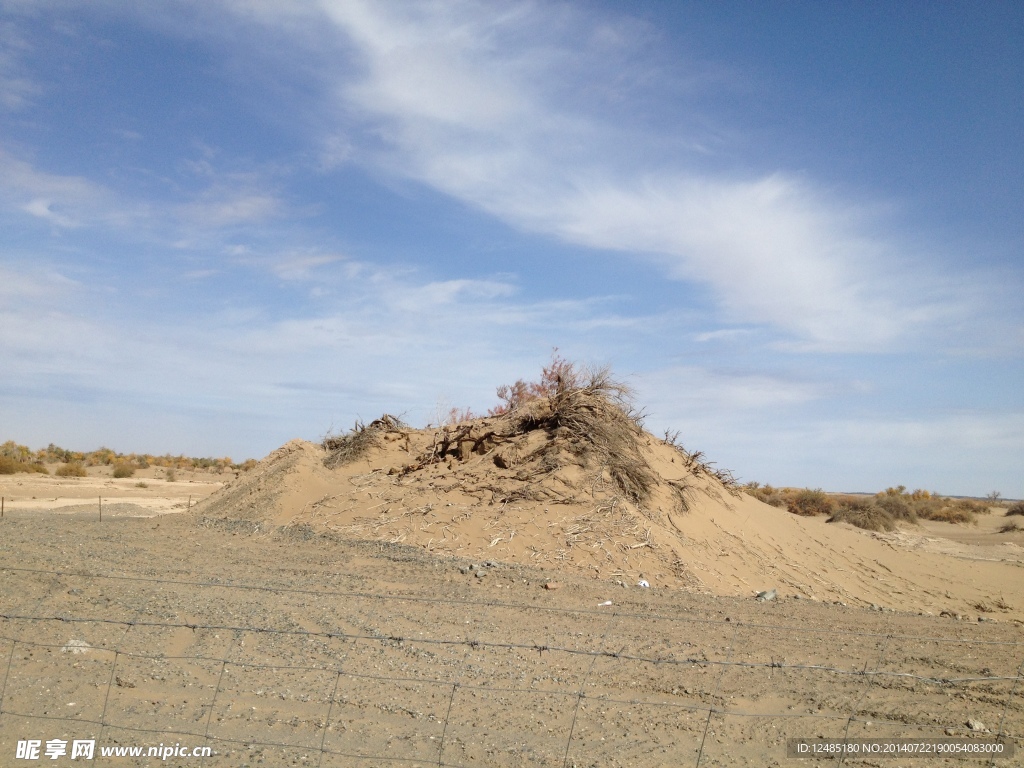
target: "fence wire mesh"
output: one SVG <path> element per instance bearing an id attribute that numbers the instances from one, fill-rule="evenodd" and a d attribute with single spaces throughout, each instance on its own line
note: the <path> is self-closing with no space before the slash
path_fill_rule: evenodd
<path id="1" fill-rule="evenodd" d="M 44 568 L 45 560 L 0 563 L 0 763 L 15 753 L 15 742 L 29 738 L 94 739 L 103 745 L 174 744 L 212 748 L 209 756 L 160 759 L 95 756 L 94 765 L 271 766 L 539 766 L 784 765 L 787 738 L 937 738 L 963 731 L 967 720 L 983 721 L 992 735 L 1019 739 L 1024 731 L 1024 642 L 1019 631 L 949 623 L 951 632 L 917 632 L 938 626 L 872 614 L 871 629 L 858 629 L 855 613 L 828 623 L 731 604 L 732 616 L 667 599 L 644 604 L 624 597 L 598 603 L 586 589 L 570 587 L 552 599 L 511 569 L 455 588 L 450 581 L 417 577 L 423 588 L 391 583 L 385 571 L 341 580 L 334 550 L 315 550 L 305 560 L 283 545 L 262 580 L 229 578 L 213 567 L 191 578 L 186 571 L 110 554 L 111 566 L 103 569 L 103 548 L 79 560 L 90 567 Z M 97 526 L 94 541 L 132 547 L 134 542 Z M 233 540 L 226 539 L 220 556 L 229 560 Z M 433 560 L 421 572 L 438 572 Z"/>

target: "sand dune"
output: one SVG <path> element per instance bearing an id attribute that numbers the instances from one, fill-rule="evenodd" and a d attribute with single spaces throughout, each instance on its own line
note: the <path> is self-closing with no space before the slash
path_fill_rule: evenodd
<path id="1" fill-rule="evenodd" d="M 216 518 L 239 518 L 288 527 L 305 526 L 347 538 L 403 543 L 438 554 L 564 569 L 633 587 L 642 579 L 656 589 L 683 589 L 712 595 L 749 596 L 774 587 L 780 597 L 830 601 L 902 611 L 1024 620 L 1024 548 L 1010 536 L 991 535 L 992 544 L 963 544 L 943 535 L 940 524 L 908 525 L 896 533 L 881 534 L 792 515 L 727 486 L 686 453 L 646 432 L 636 433 L 636 446 L 654 481 L 645 498 L 632 498 L 617 484 L 605 458 L 581 450 L 567 436 L 543 427 L 521 430 L 500 419 L 481 419 L 442 429 L 415 430 L 396 425 L 372 430 L 372 444 L 358 457 L 329 469 L 330 453 L 320 445 L 294 440 L 271 454 L 258 467 L 224 487 L 199 506 L 196 514 Z"/>

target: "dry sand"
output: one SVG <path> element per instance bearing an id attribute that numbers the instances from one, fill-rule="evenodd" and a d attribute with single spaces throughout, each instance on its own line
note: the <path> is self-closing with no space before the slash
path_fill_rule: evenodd
<path id="1" fill-rule="evenodd" d="M 293 441 L 272 454 L 257 469 L 227 487 L 199 507 L 208 516 L 262 521 L 275 526 L 306 526 L 352 538 L 409 544 L 437 554 L 554 567 L 633 586 L 644 578 L 654 588 L 681 589 L 720 596 L 749 596 L 775 587 L 781 595 L 934 614 L 943 613 L 1024 621 L 1024 532 L 998 533 L 1006 519 L 998 512 L 980 516 L 975 527 L 925 521 L 891 533 L 877 533 L 791 514 L 725 487 L 707 474 L 696 477 L 675 448 L 647 434 L 643 438 L 644 453 L 660 479 L 687 485 L 688 511 L 681 511 L 669 485 L 663 481 L 646 506 L 628 502 L 606 478 L 571 463 L 547 474 L 537 473 L 528 461 L 502 469 L 495 466 L 495 452 L 454 456 L 420 467 L 420 458 L 436 440 L 434 431 L 389 432 L 379 448 L 358 461 L 331 470 L 324 467 L 325 450 L 309 442 Z M 494 426 L 484 421 L 478 432 Z"/>
<path id="2" fill-rule="evenodd" d="M 356 460 L 328 469 L 321 446 L 293 440 L 239 478 L 198 473 L 169 484 L 155 477 L 63 479 L 24 475 L 0 478 L 7 513 L 0 525 L 0 764 L 8 764 L 19 738 L 97 738 L 101 744 L 210 744 L 217 752 L 211 759 L 108 759 L 108 765 L 319 766 L 783 766 L 788 737 L 1024 737 L 1024 593 L 1022 533 L 998 534 L 1006 518 L 995 512 L 968 526 L 926 522 L 883 535 L 792 515 L 727 488 L 690 457 L 648 434 L 638 435 L 640 453 L 655 477 L 649 496 L 630 498 L 601 461 L 575 451 L 559 433 L 501 434 L 503 425 L 485 420 L 460 431 L 382 429 L 374 447 Z M 852 765 L 955 765 L 961 761 L 929 759 L 848 761 Z M 99 522 L 92 499 L 102 494 L 111 511 Z M 776 599 L 759 603 L 756 592 L 777 589 Z"/>

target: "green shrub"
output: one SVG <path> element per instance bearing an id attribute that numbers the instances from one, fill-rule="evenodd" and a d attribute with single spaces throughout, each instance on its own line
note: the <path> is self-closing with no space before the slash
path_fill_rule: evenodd
<path id="1" fill-rule="evenodd" d="M 71 462 L 63 465 L 56 470 L 55 475 L 62 477 L 84 477 L 87 475 L 85 467 L 81 463 L 75 462 Z"/>
<path id="2" fill-rule="evenodd" d="M 113 478 L 127 478 L 132 477 L 135 473 L 135 467 L 126 462 L 118 462 L 114 464 L 113 473 Z"/>
<path id="3" fill-rule="evenodd" d="M 814 516 L 830 514 L 834 511 L 834 504 L 831 498 L 820 489 L 803 489 L 792 498 L 788 500 L 788 509 L 791 513 L 803 516 Z"/>

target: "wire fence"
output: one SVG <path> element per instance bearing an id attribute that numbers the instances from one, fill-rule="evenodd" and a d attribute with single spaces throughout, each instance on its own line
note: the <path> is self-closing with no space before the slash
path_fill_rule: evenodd
<path id="1" fill-rule="evenodd" d="M 464 768 L 480 765 L 721 765 L 768 754 L 784 758 L 787 737 L 937 739 L 963 726 L 966 713 L 985 721 L 992 738 L 1021 736 L 1024 641 L 918 635 L 893 627 L 877 632 L 635 611 L 612 605 L 580 609 L 515 602 L 87 573 L 0 565 L 11 602 L 0 613 L 0 736 L 22 739 L 46 725 L 105 743 L 142 738 L 212 747 L 210 757 L 188 758 L 182 765 L 237 765 L 256 757 L 313 765 L 431 765 Z M 132 588 L 137 605 L 110 600 L 111 584 Z"/>

